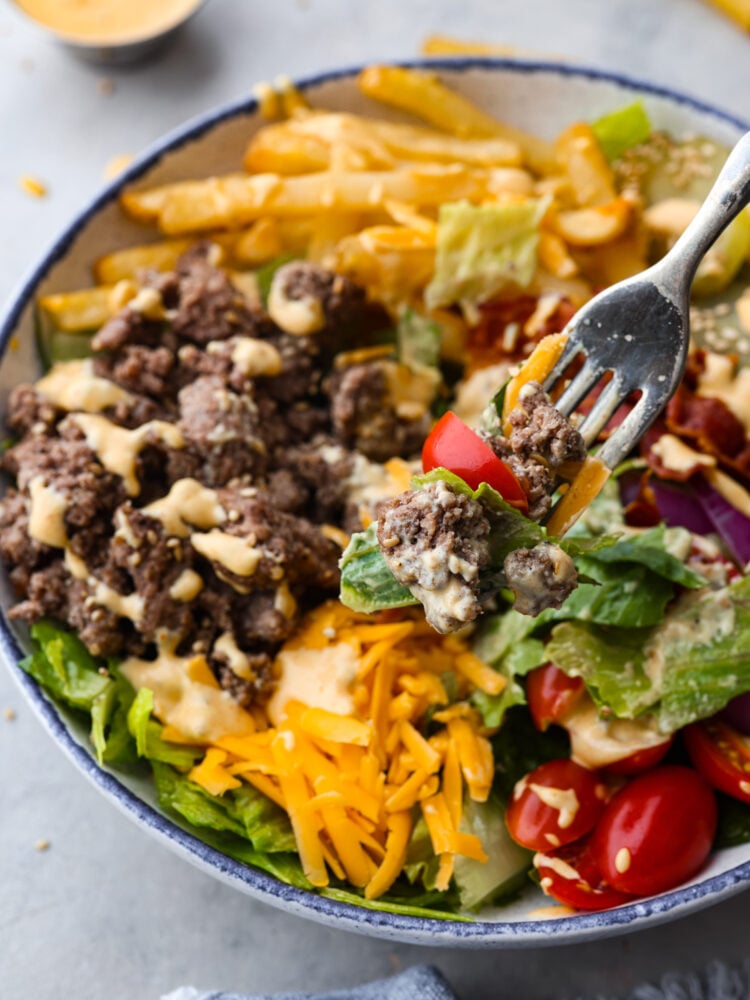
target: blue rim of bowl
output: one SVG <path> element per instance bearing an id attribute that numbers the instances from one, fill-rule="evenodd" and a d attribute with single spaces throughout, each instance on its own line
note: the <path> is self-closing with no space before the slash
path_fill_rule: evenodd
<path id="1" fill-rule="evenodd" d="M 512 922 L 475 920 L 471 922 L 401 915 L 342 902 L 288 885 L 217 851 L 139 798 L 111 772 L 104 770 L 72 735 L 56 706 L 18 663 L 24 655 L 3 608 L 0 612 L 0 653 L 49 734 L 90 781 L 132 820 L 147 827 L 154 835 L 200 867 L 268 903 L 313 920 L 357 932 L 426 945 L 442 943 L 473 947 L 532 946 L 580 941 L 597 936 L 601 932 L 615 933 L 664 921 L 721 900 L 743 889 L 750 880 L 750 861 L 698 883 L 611 910 L 578 914 L 564 919 L 521 920 Z M 139 179 L 168 154 L 227 120 L 257 111 L 258 100 L 250 96 L 195 117 L 146 149 L 126 171 L 109 184 L 77 215 L 18 286 L 0 320 L 0 358 L 4 353 L 22 314 L 51 267 L 63 257 L 87 223 L 127 185 Z M 544 73 L 614 84 L 620 88 L 666 100 L 699 112 L 741 131 L 750 129 L 743 120 L 696 98 L 625 75 L 588 67 L 542 61 L 484 58 L 455 58 L 399 61 L 400 66 L 462 72 L 475 69 L 502 70 L 529 74 Z M 302 79 L 296 84 L 302 91 L 358 74 L 362 66 L 334 70 Z"/>

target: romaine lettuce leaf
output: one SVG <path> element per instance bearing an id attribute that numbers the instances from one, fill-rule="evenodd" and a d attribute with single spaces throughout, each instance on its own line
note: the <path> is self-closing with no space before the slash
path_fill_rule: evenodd
<path id="1" fill-rule="evenodd" d="M 654 715 L 661 732 L 671 733 L 693 721 L 715 714 L 734 696 L 750 689 L 750 578 L 745 578 L 719 590 L 703 590 L 684 593 L 671 606 L 660 624 L 651 628 L 631 629 L 604 628 L 582 621 L 569 621 L 555 627 L 545 651 L 548 658 L 568 674 L 582 677 L 597 704 L 623 718 L 634 718 L 648 711 Z"/>
<path id="2" fill-rule="evenodd" d="M 460 828 L 461 832 L 479 837 L 488 860 L 481 862 L 459 855 L 455 857 L 454 876 L 462 907 L 469 910 L 479 909 L 482 905 L 511 897 L 525 884 L 526 875 L 531 866 L 532 852 L 518 845 L 510 836 L 505 825 L 503 807 L 494 795 L 484 803 L 475 802 L 467 796 L 464 801 Z"/>
<path id="3" fill-rule="evenodd" d="M 95 699 L 113 683 L 109 676 L 100 672 L 100 666 L 80 640 L 72 633 L 64 630 L 48 620 L 41 620 L 30 627 L 31 635 L 35 645 L 32 654 L 20 663 L 22 668 L 39 682 L 53 697 L 74 708 L 90 712 Z"/>
<path id="4" fill-rule="evenodd" d="M 223 833 L 230 833 L 249 841 L 255 851 L 266 853 L 296 852 L 296 843 L 288 817 L 281 809 L 254 788 L 245 785 L 225 793 L 221 797 L 213 796 L 170 766 L 157 761 L 153 765 L 154 778 L 160 805 L 172 810 L 194 825 Z"/>
<path id="5" fill-rule="evenodd" d="M 384 559 L 376 538 L 376 524 L 372 523 L 364 532 L 354 533 L 340 560 L 341 575 L 340 598 L 343 604 L 355 611 L 369 613 L 387 608 L 396 608 L 414 605 L 419 603 L 409 589 L 398 583 Z"/>
<path id="6" fill-rule="evenodd" d="M 425 300 L 428 308 L 458 304 L 470 311 L 505 289 L 528 287 L 536 269 L 540 222 L 548 206 L 548 200 L 528 198 L 523 202 L 475 206 L 465 201 L 441 205 L 438 220 L 436 259 L 433 278 L 425 291 Z"/>
<path id="7" fill-rule="evenodd" d="M 651 124 L 642 102 L 638 101 L 601 117 L 592 123 L 591 127 L 605 156 L 610 162 L 619 158 L 626 150 L 647 140 L 651 133 Z"/>

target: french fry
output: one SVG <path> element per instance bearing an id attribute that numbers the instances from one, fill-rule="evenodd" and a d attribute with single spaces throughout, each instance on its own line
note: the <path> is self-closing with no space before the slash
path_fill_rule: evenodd
<path id="1" fill-rule="evenodd" d="M 276 220 L 266 217 L 261 217 L 238 236 L 232 248 L 232 257 L 236 262 L 249 267 L 257 267 L 279 255 L 285 250 L 283 238 Z"/>
<path id="2" fill-rule="evenodd" d="M 245 153 L 243 164 L 247 171 L 253 173 L 276 173 L 286 175 L 294 175 L 328 169 L 330 162 L 330 144 L 314 135 L 307 135 L 291 129 L 289 121 L 262 127 L 250 140 Z"/>
<path id="3" fill-rule="evenodd" d="M 325 215 L 318 221 L 313 234 L 308 244 L 306 255 L 310 261 L 325 264 L 329 262 L 341 240 L 356 233 L 362 229 L 362 216 L 358 214 L 332 214 Z"/>
<path id="4" fill-rule="evenodd" d="M 344 144 L 361 157 L 363 166 L 359 168 L 389 169 L 397 165 L 397 161 L 425 161 L 435 163 L 464 163 L 470 166 L 519 166 L 522 158 L 520 145 L 505 138 L 466 138 L 446 134 L 433 129 L 378 120 L 359 115 L 324 112 L 314 112 L 295 119 L 260 129 L 250 141 L 245 156 L 245 169 L 252 171 L 276 170 L 280 173 L 300 173 L 304 170 L 321 170 L 330 164 L 332 152 L 339 144 Z"/>
<path id="5" fill-rule="evenodd" d="M 550 273 L 559 278 L 572 278 L 577 274 L 579 269 L 577 263 L 571 256 L 563 239 L 555 233 L 546 230 L 542 230 L 539 241 L 538 252 L 540 262 Z"/>
<path id="6" fill-rule="evenodd" d="M 39 299 L 39 306 L 49 317 L 58 330 L 70 332 L 80 332 L 98 329 L 108 320 L 115 310 L 113 306 L 112 286 L 99 286 L 71 292 L 48 295 Z"/>
<path id="7" fill-rule="evenodd" d="M 186 238 L 126 248 L 122 250 L 115 251 L 100 258 L 94 263 L 94 276 L 99 285 L 113 285 L 122 280 L 134 278 L 139 270 L 146 269 L 165 271 L 172 269 L 180 255 L 190 248 L 194 241 Z"/>
<path id="8" fill-rule="evenodd" d="M 594 207 L 583 208 L 559 212 L 553 220 L 554 229 L 569 244 L 576 247 L 600 246 L 622 235 L 629 226 L 633 213 L 632 203 L 621 197 L 617 197 L 611 201 Z"/>
<path id="9" fill-rule="evenodd" d="M 502 138 L 519 145 L 527 162 L 536 171 L 543 174 L 559 172 L 554 150 L 550 144 L 515 127 L 503 124 L 487 114 L 461 95 L 449 89 L 433 74 L 401 67 L 371 66 L 363 70 L 358 79 L 359 88 L 363 93 L 381 102 L 408 112 L 453 135 L 465 138 Z"/>
<path id="10" fill-rule="evenodd" d="M 154 218 L 162 232 L 171 235 L 243 226 L 265 215 L 288 217 L 313 215 L 323 209 L 329 213 L 373 212 L 389 199 L 420 205 L 438 205 L 444 202 L 465 199 L 476 202 L 505 192 L 527 194 L 532 180 L 525 171 L 513 167 L 484 170 L 454 166 L 425 165 L 397 171 L 357 172 L 346 174 L 329 171 L 293 177 L 265 174 L 248 176 L 235 174 L 195 181 L 180 182 L 158 189 L 158 200 L 152 190 L 125 193 L 122 207 L 130 214 L 142 219 L 158 203 L 159 208 Z"/>
<path id="11" fill-rule="evenodd" d="M 616 195 L 614 175 L 590 126 L 584 123 L 578 123 L 569 127 L 559 135 L 555 143 L 555 149 L 558 161 L 565 171 L 577 204 L 581 207 L 600 205 L 613 200 Z"/>
<path id="12" fill-rule="evenodd" d="M 364 230 L 341 241 L 336 250 L 333 262 L 336 271 L 347 275 L 354 281 L 366 288 L 371 296 L 382 301 L 396 303 L 410 300 L 424 288 L 432 276 L 435 256 L 434 240 L 419 232 L 402 227 L 376 226 Z"/>
<path id="13" fill-rule="evenodd" d="M 462 40 L 453 36 L 437 34 L 432 34 L 425 38 L 421 47 L 422 55 L 480 55 L 511 56 L 517 51 L 515 46 L 510 45 L 486 43 Z"/>

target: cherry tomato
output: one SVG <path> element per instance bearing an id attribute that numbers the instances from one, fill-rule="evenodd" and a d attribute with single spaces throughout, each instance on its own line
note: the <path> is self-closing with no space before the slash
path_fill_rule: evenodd
<path id="1" fill-rule="evenodd" d="M 540 851 L 572 842 L 590 831 L 596 823 L 602 811 L 607 792 L 594 773 L 566 758 L 549 761 L 541 765 L 517 783 L 506 811 L 506 824 L 512 838 L 529 849 Z"/>
<path id="2" fill-rule="evenodd" d="M 607 909 L 633 901 L 634 896 L 617 891 L 606 884 L 594 861 L 591 846 L 591 837 L 586 837 L 562 847 L 535 854 L 533 862 L 541 878 L 541 886 L 544 892 L 561 903 L 582 910 L 600 910 Z"/>
<path id="3" fill-rule="evenodd" d="M 631 780 L 607 804 L 594 832 L 592 842 L 593 858 L 605 881 L 617 890 L 638 895 L 649 895 L 673 888 L 697 872 L 709 855 L 717 823 L 717 806 L 712 790 L 699 773 L 689 767 L 673 765 L 655 768 Z"/>
<path id="4" fill-rule="evenodd" d="M 459 476 L 473 489 L 477 489 L 481 483 L 488 483 L 510 504 L 525 512 L 528 508 L 528 500 L 522 487 L 508 466 L 497 457 L 489 446 L 473 430 L 449 410 L 438 420 L 425 442 L 422 453 L 423 471 L 428 472 L 436 468 L 443 467 Z"/>
<path id="5" fill-rule="evenodd" d="M 716 717 L 690 725 L 683 732 L 684 743 L 694 765 L 712 786 L 739 800 L 750 803 L 750 738 L 742 735 L 722 718 Z"/>
<path id="6" fill-rule="evenodd" d="M 583 694 L 585 687 L 583 680 L 578 677 L 570 677 L 552 663 L 548 663 L 531 671 L 527 678 L 526 691 L 529 708 L 535 727 L 540 731 L 545 731 L 551 723 L 559 723 Z"/>
<path id="7" fill-rule="evenodd" d="M 608 765 L 605 769 L 606 773 L 618 776 L 632 776 L 645 772 L 660 763 L 674 742 L 674 737 L 670 736 L 665 742 L 639 750 L 623 758 Z"/>

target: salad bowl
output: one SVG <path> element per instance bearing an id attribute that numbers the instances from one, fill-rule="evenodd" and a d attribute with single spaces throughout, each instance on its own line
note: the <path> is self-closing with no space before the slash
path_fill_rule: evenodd
<path id="1" fill-rule="evenodd" d="M 0 654 L 51 737 L 101 793 L 144 830 L 206 872 L 246 894 L 280 908 L 341 929 L 413 943 L 492 948 L 568 943 L 631 931 L 673 919 L 716 902 L 746 887 L 750 878 L 750 844 L 717 850 L 696 878 L 674 890 L 607 911 L 552 918 L 544 895 L 530 884 L 517 899 L 501 907 L 487 907 L 470 919 L 437 919 L 353 904 L 291 886 L 222 854 L 160 808 L 150 778 L 100 767 L 93 754 L 86 726 L 77 715 L 54 703 L 17 664 L 28 651 L 28 635 L 6 617 L 14 596 L 5 577 L 0 592 Z M 196 119 L 146 150 L 121 177 L 96 194 L 43 256 L 9 302 L 0 322 L 0 392 L 4 405 L 13 386 L 36 378 L 42 372 L 35 348 L 34 301 L 38 297 L 87 285 L 91 262 L 103 254 L 144 240 L 141 226 L 120 214 L 117 199 L 124 187 L 135 182 L 156 185 L 233 171 L 240 160 L 249 135 L 263 123 L 256 100 L 248 98 Z M 501 120 L 550 140 L 571 120 L 592 120 L 637 99 L 642 101 L 655 128 L 681 135 L 692 132 L 730 147 L 748 127 L 742 122 L 689 97 L 604 72 L 556 64 L 481 59 L 429 63 L 449 85 Z M 345 69 L 299 82 L 298 86 L 315 106 L 341 111 L 372 112 L 371 105 L 356 87 L 357 69 Z"/>

